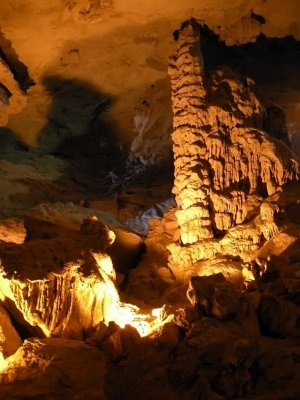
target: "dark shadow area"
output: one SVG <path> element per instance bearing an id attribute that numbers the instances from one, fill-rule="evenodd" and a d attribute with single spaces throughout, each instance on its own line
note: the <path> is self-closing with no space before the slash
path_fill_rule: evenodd
<path id="1" fill-rule="evenodd" d="M 100 93 L 88 83 L 75 79 L 65 79 L 55 76 L 48 76 L 44 78 L 43 84 L 53 100 L 46 117 L 48 122 L 39 134 L 38 147 L 33 148 L 21 142 L 9 128 L 0 128 L 0 166 L 5 172 L 8 167 L 9 172 L 5 178 L 9 188 L 3 187 L 4 195 L 6 190 L 11 191 L 8 201 L 2 200 L 1 214 L 4 216 L 21 215 L 28 209 L 42 202 L 73 202 L 77 204 L 83 203 L 88 205 L 90 201 L 108 198 L 118 195 L 125 187 L 134 185 L 141 188 L 147 188 L 148 184 L 159 185 L 167 180 L 172 183 L 172 167 L 164 169 L 160 166 L 161 173 L 157 173 L 158 167 L 152 166 L 142 169 L 138 162 L 129 160 L 127 151 L 123 150 L 118 140 L 115 127 L 106 118 L 105 114 L 114 100 L 111 96 L 105 93 Z M 156 204 L 155 198 L 152 205 Z"/>
<path id="2" fill-rule="evenodd" d="M 25 319 L 22 313 L 11 299 L 5 298 L 2 302 L 4 307 L 10 316 L 11 322 L 13 326 L 16 330 L 20 336 L 22 340 L 27 339 L 31 337 L 44 338 L 45 336 L 41 328 L 37 325 L 33 326 Z"/>
<path id="3" fill-rule="evenodd" d="M 258 85 L 262 85 L 275 83 L 279 83 L 284 91 L 285 82 L 291 78 L 291 72 L 296 76 L 300 78 L 300 41 L 298 41 L 292 36 L 288 36 L 281 38 L 269 38 L 262 34 L 258 36 L 255 42 L 242 45 L 227 46 L 225 43 L 220 41 L 218 36 L 206 26 L 201 27 L 201 47 L 206 68 L 213 69 L 220 65 L 229 67 L 236 71 L 240 74 L 254 79 Z"/>
<path id="4" fill-rule="evenodd" d="M 110 95 L 100 93 L 88 83 L 77 80 L 62 79 L 54 76 L 48 76 L 43 81 L 44 86 L 54 99 L 47 116 L 48 123 L 39 135 L 39 141 L 40 149 L 45 149 L 49 154 L 67 161 L 69 165 L 66 175 L 72 180 L 93 192 L 107 194 L 107 185 L 114 184 L 116 179 L 122 180 L 120 176 L 124 171 L 124 164 L 126 156 L 118 144 L 114 126 L 109 122 L 105 121 L 104 112 L 109 108 L 113 101 Z"/>
<path id="5" fill-rule="evenodd" d="M 5 34 L 0 30 L 0 57 L 6 62 L 13 74 L 15 79 L 19 84 L 21 89 L 26 92 L 31 86 L 35 85 L 34 81 L 30 77 L 27 66 L 20 60 L 10 40 L 6 38 Z"/>
<path id="6" fill-rule="evenodd" d="M 47 116 L 48 122 L 39 135 L 39 148 L 33 148 L 23 144 L 9 128 L 0 128 L 0 150 L 1 170 L 8 171 L 6 178 L 9 182 L 7 188 L 3 187 L 4 195 L 6 190 L 13 192 L 3 206 L 8 208 L 2 211 L 2 215 L 12 215 L 17 214 L 41 202 L 49 201 L 53 202 L 58 201 L 79 203 L 82 199 L 105 198 L 117 192 L 124 184 L 122 177 L 125 172 L 124 168 L 126 155 L 120 147 L 114 134 L 114 126 L 102 120 L 102 116 L 113 100 L 106 94 L 100 93 L 85 82 L 77 80 L 67 80 L 53 76 L 45 78 L 43 83 L 53 100 Z M 13 209 L 8 202 L 12 203 L 17 207 Z M 16 190 L 11 189 L 15 182 Z M 18 185 L 22 186 L 18 192 Z"/>
<path id="7" fill-rule="evenodd" d="M 22 153 L 26 154 L 30 149 L 26 144 L 19 140 L 9 128 L 4 127 L 0 127 L 0 159 L 4 159 L 8 161 L 13 161 L 15 160 L 14 153 L 19 153 L 21 157 Z"/>

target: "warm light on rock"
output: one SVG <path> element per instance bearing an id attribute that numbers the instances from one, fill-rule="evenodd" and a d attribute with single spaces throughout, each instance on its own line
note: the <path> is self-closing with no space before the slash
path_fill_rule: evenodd
<path id="1" fill-rule="evenodd" d="M 300 155 L 300 50 L 300 0 L 184 0 L 51 0 L 5 0 L 0 3 L 0 400 L 42 399 L 47 400 L 159 400 L 300 399 L 300 164 L 295 153 Z"/>
<path id="2" fill-rule="evenodd" d="M 1 372 L 5 367 L 6 365 L 4 357 L 1 351 L 0 354 L 0 374 Z"/>
<path id="3" fill-rule="evenodd" d="M 280 232 L 273 217 L 279 210 L 277 206 L 267 200 L 263 202 L 263 197 L 280 191 L 283 185 L 299 178 L 299 165 L 297 159 L 289 148 L 280 141 L 265 133 L 262 128 L 266 112 L 263 102 L 257 93 L 254 82 L 248 78 L 242 78 L 228 68 L 218 68 L 213 71 L 206 71 L 201 50 L 201 29 L 194 19 L 183 24 L 178 39 L 178 49 L 170 59 L 169 71 L 171 78 L 174 121 L 173 143 L 175 175 L 173 192 L 176 196 L 177 209 L 176 215 L 180 231 L 180 243 L 174 243 L 168 246 L 171 253 L 170 264 L 177 279 L 181 281 L 188 279 L 194 264 L 202 260 L 207 260 L 220 254 L 247 258 L 246 253 L 258 248 L 262 240 L 269 240 Z M 243 225 L 255 203 L 260 206 L 260 217 Z"/>

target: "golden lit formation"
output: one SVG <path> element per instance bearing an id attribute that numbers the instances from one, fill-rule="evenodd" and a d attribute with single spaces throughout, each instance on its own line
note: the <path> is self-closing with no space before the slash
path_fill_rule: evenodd
<path id="1" fill-rule="evenodd" d="M 300 399 L 300 164 L 295 149 L 300 155 L 300 136 L 298 112 L 300 72 L 300 0 L 230 0 L 143 1 L 131 0 L 5 0 L 0 3 L 0 399 L 89 400 L 163 400 Z"/>

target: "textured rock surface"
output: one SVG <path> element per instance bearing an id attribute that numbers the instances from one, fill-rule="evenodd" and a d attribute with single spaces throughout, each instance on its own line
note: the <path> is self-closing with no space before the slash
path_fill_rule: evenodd
<path id="1" fill-rule="evenodd" d="M 112 0 L 68 0 L 67 3 L 67 9 L 71 14 L 75 21 L 83 23 L 95 23 L 100 21 L 107 12 L 111 10 L 113 2 Z"/>
<path id="2" fill-rule="evenodd" d="M 104 224 L 109 224 L 110 227 L 115 228 L 125 228 L 125 225 L 111 214 L 99 211 L 99 210 L 87 208 L 70 203 L 43 203 L 31 209 L 25 214 L 24 223 L 27 234 L 27 240 L 46 238 L 53 238 L 71 231 L 79 231 L 83 220 L 95 216 Z"/>
<path id="3" fill-rule="evenodd" d="M 88 229 L 83 229 L 81 234 L 54 239 L 33 241 L 19 245 L 6 244 L 1 247 L 1 297 L 20 324 L 27 322 L 36 329 L 36 335 L 56 336 L 74 338 L 82 338 L 86 330 L 96 325 L 103 320 L 110 320 L 114 314 L 115 292 L 111 290 L 112 281 L 115 277 L 111 260 L 109 256 L 103 252 L 111 243 L 110 231 L 101 224 L 98 231 L 89 232 Z M 17 311 L 21 312 L 25 322 L 21 320 Z"/>
<path id="4" fill-rule="evenodd" d="M 156 1 L 142 5 L 136 0 L 104 1 L 100 0 L 52 1 L 50 6 L 36 0 L 8 0 L 0 4 L 0 41 L 1 55 L 13 84 L 25 91 L 27 103 L 21 112 L 10 114 L 8 122 L 0 134 L 0 173 L 7 174 L 0 199 L 0 212 L 6 216 L 19 215 L 28 208 L 45 201 L 78 201 L 84 197 L 98 199 L 116 192 L 124 184 L 123 175 L 127 172 L 123 162 L 127 157 L 132 171 L 136 172 L 155 160 L 168 159 L 171 151 L 169 136 L 171 112 L 167 71 L 168 57 L 174 46 L 172 35 L 182 21 L 192 16 L 208 26 L 228 44 L 253 43 L 251 56 L 248 60 L 248 44 L 239 71 L 249 65 L 260 70 L 261 53 L 266 55 L 267 68 L 263 71 L 260 83 L 266 86 L 265 92 L 286 111 L 290 134 L 294 135 L 293 146 L 297 142 L 299 123 L 297 108 L 299 104 L 299 62 L 297 41 L 290 38 L 277 40 L 290 33 L 299 38 L 297 0 L 291 0 L 286 7 L 277 0 L 268 3 L 257 0 L 234 0 L 224 5 L 220 0 L 190 0 L 174 5 L 170 0 Z M 12 143 L 8 152 L 2 140 L 4 136 L 21 139 L 19 143 Z M 254 42 L 259 32 L 274 37 L 274 42 L 263 36 Z M 282 49 L 284 54 L 277 57 L 276 48 Z M 285 54 L 285 44 L 291 51 Z M 150 105 L 142 104 L 145 99 Z"/>
<path id="5" fill-rule="evenodd" d="M 298 177 L 299 169 L 297 161 L 285 146 L 271 138 L 261 130 L 263 109 L 255 90 L 254 82 L 246 78 L 240 78 L 228 70 L 217 70 L 212 76 L 206 77 L 200 49 L 199 28 L 190 24 L 181 31 L 178 45 L 179 49 L 170 64 L 170 72 L 172 80 L 172 87 L 174 122 L 174 130 L 173 135 L 175 163 L 175 175 L 174 190 L 178 207 L 177 217 L 181 228 L 181 239 L 184 244 L 192 244 L 199 240 L 213 238 L 213 229 L 224 231 L 237 224 L 244 222 L 246 216 L 243 212 L 243 206 L 247 201 L 249 195 L 272 194 L 285 183 Z"/>
<path id="6" fill-rule="evenodd" d="M 101 322 L 84 330 L 88 347 L 83 342 L 52 338 L 26 341 L 14 357 L 8 358 L 0 375 L 0 398 L 21 398 L 28 393 L 51 400 L 62 398 L 107 398 L 111 400 L 132 399 L 139 400 L 143 397 L 152 400 L 163 397 L 173 400 L 203 398 L 220 400 L 237 397 L 255 399 L 298 398 L 300 392 L 298 379 L 299 367 L 299 248 L 296 236 L 300 237 L 300 228 L 284 210 L 297 205 L 298 193 L 295 187 L 286 192 L 273 194 L 272 198 L 283 212 L 282 218 L 287 230 L 269 240 L 262 248 L 250 253 L 254 259 L 252 267 L 258 267 L 255 284 L 249 291 L 241 290 L 241 276 L 245 273 L 240 261 L 234 261 L 224 258 L 204 261 L 189 272 L 205 275 L 192 277 L 188 291 L 189 305 L 186 295 L 187 286 L 178 286 L 167 266 L 166 244 L 173 241 L 178 228 L 174 210 L 170 210 L 161 221 L 152 220 L 150 234 L 146 242 L 150 250 L 141 266 L 132 272 L 131 293 L 140 291 L 140 298 L 153 303 L 168 300 L 173 306 L 167 306 L 160 312 L 166 315 L 175 314 L 167 323 L 148 337 L 140 338 L 135 329 L 130 325 L 121 330 L 115 323 L 105 324 Z M 36 260 L 41 240 L 32 240 L 23 246 L 30 246 L 31 257 Z M 62 246 L 65 239 L 61 238 L 43 240 L 48 248 L 54 250 L 56 258 L 63 257 L 51 241 L 60 240 Z M 90 308 L 87 297 L 90 288 L 85 286 L 80 294 L 81 301 Z M 25 274 L 30 277 L 28 288 L 37 280 L 21 261 Z M 74 297 L 80 288 L 77 271 L 73 278 Z M 263 207 L 262 215 L 267 219 L 272 213 L 268 207 Z M 93 262 L 86 257 L 81 276 Z M 97 232 L 88 223 L 81 233 Z M 109 265 L 105 264 L 102 278 L 97 274 L 98 282 L 105 277 L 104 272 L 109 273 Z M 44 245 L 42 249 L 44 256 L 51 259 L 51 254 Z M 15 266 L 18 258 L 7 257 Z M 25 249 L 21 259 L 30 259 Z M 4 257 L 8 250 L 1 246 L 1 253 Z M 164 294 L 164 289 L 169 286 L 174 290 Z M 70 332 L 61 330 L 58 334 L 64 336 Z M 74 318 L 84 324 L 84 319 L 78 319 L 78 312 Z M 48 286 L 47 296 L 51 295 L 51 286 Z M 224 277 L 233 281 L 234 285 L 226 281 Z M 276 259 L 266 259 L 277 254 Z M 133 287 L 135 282 L 139 285 L 139 289 Z M 59 275 L 60 271 L 54 271 L 54 275 Z M 217 275 L 204 276 L 213 272 Z M 77 248 L 83 249 L 77 241 Z M 19 279 L 15 276 L 12 283 Z M 40 271 L 36 266 L 35 273 Z"/>
<path id="7" fill-rule="evenodd" d="M 105 359 L 103 353 L 98 350 L 87 345 L 81 341 L 49 338 L 41 340 L 33 339 L 25 341 L 23 345 L 14 356 L 9 359 L 4 373 L 2 372 L 0 379 L 1 383 L 0 394 L 0 399 L 6 399 L 43 398 L 49 400 L 64 398 L 67 399 L 84 399 L 82 398 L 105 400 L 106 398 L 103 391 L 103 385 L 106 369 Z"/>
<path id="8" fill-rule="evenodd" d="M 281 110 L 261 100 L 251 79 L 241 77 L 226 67 L 211 73 L 202 66 L 196 37 L 182 34 L 174 75 L 177 80 L 174 91 L 176 174 L 177 202 L 181 210 L 169 210 L 161 220 L 151 221 L 146 254 L 137 269 L 129 272 L 121 286 L 130 302 L 133 296 L 148 306 L 147 314 L 138 314 L 138 307 L 120 302 L 113 267 L 107 254 L 113 235 L 100 221 L 89 220 L 79 227 L 84 217 L 96 212 L 73 205 L 41 208 L 27 215 L 28 240 L 21 245 L 0 242 L 1 274 L 0 285 L 3 302 L 23 337 L 48 335 L 87 339 L 89 347 L 81 341 L 52 338 L 26 341 L 16 354 L 7 360 L 0 371 L 0 399 L 97 399 L 122 400 L 191 399 L 216 400 L 237 398 L 268 399 L 300 399 L 299 378 L 299 287 L 300 251 L 299 185 L 285 183 L 297 177 L 297 164 L 287 147 L 270 136 L 289 143 Z M 1 21 L 0 46 L 5 56 L 14 53 L 14 62 L 23 59 L 36 85 L 27 89 L 27 104 L 20 114 L 11 114 L 7 128 L 8 138 L 13 132 L 31 145 L 41 145 L 42 150 L 33 151 L 18 143 L 1 140 L 1 201 L 10 212 L 11 203 L 25 210 L 31 202 L 42 201 L 41 186 L 50 201 L 57 201 L 57 184 L 64 202 L 82 200 L 81 205 L 89 204 L 89 189 L 94 188 L 96 194 L 106 196 L 122 187 L 122 150 L 115 144 L 115 133 L 130 148 L 132 136 L 137 135 L 130 149 L 144 165 L 159 161 L 168 145 L 170 101 L 166 102 L 167 80 L 167 57 L 174 45 L 170 35 L 182 21 L 193 16 L 210 26 L 228 44 L 253 42 L 260 32 L 281 36 L 289 32 L 299 35 L 297 1 L 234 0 L 225 4 L 220 0 L 189 0 L 185 2 L 120 0 L 82 0 L 42 2 L 35 0 L 9 0 L 0 4 Z M 135 224 L 146 225 L 144 212 L 157 203 L 151 196 L 154 176 L 144 175 L 141 180 L 147 187 L 140 198 L 128 190 L 114 199 L 114 206 L 123 216 L 140 217 Z M 147 337 L 141 338 L 133 326 L 149 327 L 153 321 L 150 310 L 165 303 L 169 305 L 154 311 L 165 324 Z M 5 242 L 22 242 L 21 237 L 5 231 L 5 221 L 0 228 Z M 80 184 L 81 191 L 74 193 L 66 183 L 66 175 Z M 109 218 L 101 220 L 118 230 L 118 220 Z M 149 215 L 160 216 L 166 210 L 162 204 Z M 124 251 L 120 243 L 118 259 L 124 264 Z M 27 85 L 15 75 L 13 84 Z M 7 106 L 7 93 L 3 92 L 3 108 Z M 167 245 L 174 257 L 169 264 Z M 192 55 L 186 50 L 189 42 L 194 51 Z M 79 154 L 76 165 L 68 162 Z M 13 185 L 6 180 L 12 176 Z"/>
<path id="9" fill-rule="evenodd" d="M 10 317 L 5 309 L 1 303 L 0 305 L 0 358 L 2 363 L 2 358 L 6 358 L 10 356 L 16 352 L 21 345 L 22 341 L 19 335 L 13 326 Z"/>
<path id="10" fill-rule="evenodd" d="M 171 107 L 170 78 L 169 77 L 158 81 L 151 85 L 135 109 L 134 120 L 135 130 L 137 134 L 133 141 L 130 149 L 134 156 L 138 158 L 143 164 L 157 164 L 168 161 L 170 162 L 172 158 L 171 149 L 172 116 Z"/>
<path id="11" fill-rule="evenodd" d="M 175 172 L 174 191 L 178 208 L 176 215 L 180 229 L 180 237 L 182 245 L 169 245 L 173 260 L 184 264 L 210 258 L 218 253 L 237 256 L 244 252 L 255 250 L 259 245 L 262 237 L 268 240 L 278 232 L 273 216 L 278 210 L 277 206 L 270 201 L 262 202 L 263 198 L 276 192 L 287 182 L 298 179 L 299 171 L 298 161 L 286 145 L 263 132 L 262 127 L 265 111 L 255 88 L 254 82 L 247 78 L 241 78 L 228 69 L 219 69 L 208 75 L 205 72 L 200 46 L 199 26 L 193 21 L 184 24 L 180 34 L 177 51 L 170 61 L 174 122 L 173 143 Z M 251 214 L 260 204 L 260 216 L 248 224 L 240 225 L 248 219 Z M 217 240 L 220 234 L 228 231 L 221 240 Z"/>
<path id="12" fill-rule="evenodd" d="M 6 242 L 19 243 L 19 244 L 23 243 L 26 235 L 26 232 L 24 226 L 24 221 L 21 219 L 13 218 L 9 218 L 0 221 L 0 241 Z"/>
<path id="13" fill-rule="evenodd" d="M 239 44 L 253 41 L 261 32 L 271 37 L 280 37 L 290 34 L 300 38 L 298 0 L 290 0 L 286 6 L 279 0 L 263 2 L 259 0 L 234 0 L 225 4 L 219 0 L 191 0 L 175 3 L 170 0 L 156 1 L 141 4 L 138 0 L 73 0 L 67 1 L 53 0 L 50 6 L 37 0 L 8 0 L 0 6 L 1 28 L 4 37 L 14 51 L 16 59 L 22 61 L 27 67 L 31 78 L 35 81 L 36 85 L 28 90 L 28 104 L 21 114 L 10 119 L 8 128 L 28 143 L 34 144 L 47 138 L 49 145 L 58 144 L 66 137 L 79 135 L 86 131 L 86 124 L 90 123 L 97 114 L 96 108 L 108 99 L 115 98 L 107 112 L 107 119 L 115 124 L 122 142 L 130 142 L 135 135 L 133 118 L 134 109 L 146 88 L 158 80 L 167 77 L 167 58 L 173 46 L 171 35 L 181 22 L 192 16 L 207 24 L 229 44 Z M 73 121 L 67 119 L 65 111 L 72 116 Z M 49 76 L 57 78 L 47 83 Z M 299 100 L 295 90 L 295 105 Z M 91 96 L 91 92 L 97 92 L 95 96 Z"/>
<path id="14" fill-rule="evenodd" d="M 193 305 L 201 305 L 207 315 L 220 319 L 226 319 L 237 311 L 238 300 L 236 291 L 231 283 L 226 281 L 226 280 L 222 274 L 218 274 L 205 277 L 195 276 L 191 277 L 190 285 L 188 290 L 187 295 Z"/>

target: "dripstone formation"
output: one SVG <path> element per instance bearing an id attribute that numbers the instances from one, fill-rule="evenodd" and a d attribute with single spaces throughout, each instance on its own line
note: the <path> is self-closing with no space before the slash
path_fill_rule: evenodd
<path id="1" fill-rule="evenodd" d="M 171 77 L 174 131 L 172 135 L 174 155 L 175 178 L 173 191 L 176 196 L 177 209 L 176 215 L 180 231 L 180 244 L 170 245 L 173 261 L 186 265 L 213 256 L 222 248 L 222 252 L 226 254 L 226 245 L 218 240 L 230 229 L 250 220 L 251 212 L 260 207 L 261 218 L 256 224 L 256 233 L 242 232 L 241 237 L 249 236 L 259 244 L 261 234 L 268 240 L 277 232 L 273 217 L 277 206 L 263 200 L 279 191 L 287 182 L 298 179 L 299 171 L 298 163 L 288 146 L 271 135 L 279 136 L 278 130 L 282 124 L 278 123 L 275 128 L 266 123 L 269 113 L 258 93 L 254 82 L 248 78 L 240 77 L 228 68 L 219 68 L 211 72 L 206 72 L 201 51 L 199 25 L 194 21 L 183 24 L 178 41 L 178 48 L 170 62 L 169 72 Z M 263 126 L 270 126 L 268 133 L 263 130 Z M 286 130 L 281 134 L 286 136 Z"/>

